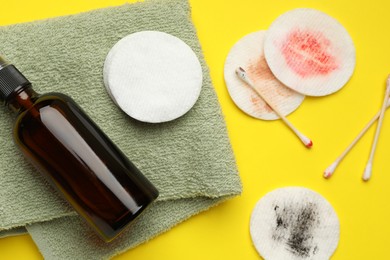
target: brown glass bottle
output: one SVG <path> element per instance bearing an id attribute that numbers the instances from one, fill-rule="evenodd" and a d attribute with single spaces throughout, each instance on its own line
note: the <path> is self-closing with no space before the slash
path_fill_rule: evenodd
<path id="1" fill-rule="evenodd" d="M 14 129 L 14 140 L 24 154 L 28 158 L 44 173 L 47 178 L 82 216 L 91 224 L 106 241 L 110 241 L 117 235 L 151 203 L 159 195 L 157 190 L 70 97 L 59 93 L 52 93 L 40 95 L 33 90 L 30 83 L 13 65 L 8 65 L 0 56 L 0 99 L 12 110 L 18 114 Z"/>

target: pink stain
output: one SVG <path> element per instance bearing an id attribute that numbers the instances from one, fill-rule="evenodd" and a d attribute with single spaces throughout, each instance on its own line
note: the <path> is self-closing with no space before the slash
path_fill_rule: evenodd
<path id="1" fill-rule="evenodd" d="M 304 78 L 320 75 L 324 76 L 329 74 L 339 68 L 337 59 L 330 51 L 332 42 L 324 36 L 323 33 L 306 29 L 293 29 L 287 36 L 282 43 L 281 50 L 287 64 L 295 73 Z"/>
<path id="2" fill-rule="evenodd" d="M 267 105 L 256 93 L 255 95 L 251 95 L 250 100 L 255 109 L 256 110 L 261 113 L 261 112 L 265 112 L 264 111 L 268 113 L 272 111 L 272 108 Z"/>

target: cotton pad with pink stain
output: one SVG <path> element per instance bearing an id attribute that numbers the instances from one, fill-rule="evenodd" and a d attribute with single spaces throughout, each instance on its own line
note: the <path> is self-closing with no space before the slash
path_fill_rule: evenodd
<path id="1" fill-rule="evenodd" d="M 264 51 L 266 60 L 271 70 L 277 78 L 287 86 L 303 94 L 313 96 L 322 96 L 334 93 L 343 87 L 348 81 L 352 75 L 356 64 L 356 58 L 354 45 L 351 38 L 346 30 L 338 21 L 326 14 L 317 10 L 309 9 L 296 9 L 283 14 L 274 21 L 265 35 L 264 46 Z"/>
<path id="2" fill-rule="evenodd" d="M 224 74 L 225 81 L 230 95 L 235 104 L 244 112 L 253 117 L 266 120 L 274 120 L 279 118 L 273 111 L 255 91 L 244 82 L 238 78 L 235 72 L 238 67 L 244 68 L 257 90 L 267 97 L 283 115 L 287 115 L 296 110 L 304 99 L 304 95 L 298 93 L 288 88 L 278 80 L 275 77 L 269 68 L 264 57 L 263 46 L 265 31 L 259 31 L 247 35 L 240 39 L 231 49 L 225 61 Z"/>

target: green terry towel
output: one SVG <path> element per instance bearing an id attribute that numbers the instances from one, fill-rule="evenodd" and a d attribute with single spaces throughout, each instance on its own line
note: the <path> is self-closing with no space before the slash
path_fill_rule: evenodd
<path id="1" fill-rule="evenodd" d="M 110 243 L 104 243 L 94 232 L 47 183 L 22 155 L 12 140 L 13 114 L 5 109 L 0 109 L 0 236 L 20 233 L 26 227 L 46 259 L 93 259 L 108 258 L 146 241 L 190 217 L 240 193 L 241 186 L 224 121 L 194 27 L 191 21 L 189 3 L 185 0 L 150 0 L 145 2 L 30 23 L 0 27 L 0 53 L 15 64 L 33 84 L 36 91 L 42 93 L 55 91 L 68 94 L 80 104 L 92 118 L 137 166 L 160 191 L 159 199 L 117 239 Z M 105 57 L 116 42 L 129 34 L 144 30 L 154 30 L 166 32 L 180 38 L 192 48 L 201 61 L 204 77 L 201 95 L 194 108 L 181 118 L 165 124 L 147 124 L 133 120 L 117 108 L 107 94 L 103 82 L 102 73 Z"/>

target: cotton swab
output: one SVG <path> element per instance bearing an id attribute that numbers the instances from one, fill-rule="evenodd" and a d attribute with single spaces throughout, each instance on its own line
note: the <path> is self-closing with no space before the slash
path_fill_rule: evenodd
<path id="1" fill-rule="evenodd" d="M 257 90 L 247 74 L 245 70 L 241 67 L 240 67 L 236 69 L 236 73 L 238 77 L 246 83 L 255 91 L 258 96 L 264 100 L 266 104 L 272 108 L 272 109 L 283 121 L 297 136 L 307 148 L 311 148 L 313 144 L 311 140 L 298 131 L 287 119 L 284 115 L 280 113 L 280 112 L 270 100 Z"/>
<path id="2" fill-rule="evenodd" d="M 324 175 L 322 175 L 326 178 L 330 178 L 332 176 L 338 165 L 345 157 L 354 146 L 362 137 L 375 122 L 380 116 L 381 112 L 381 110 L 377 112 L 377 113 L 362 130 L 357 136 L 351 143 L 333 163 L 324 171 Z M 387 101 L 386 108 L 390 108 L 390 97 L 388 97 Z"/>
<path id="3" fill-rule="evenodd" d="M 387 85 L 384 99 L 379 118 L 373 143 L 371 149 L 370 156 L 369 158 L 362 177 L 364 181 L 368 181 L 370 179 L 372 171 L 372 164 L 379 136 L 383 121 L 387 103 L 388 97 L 390 93 L 390 74 L 387 80 Z"/>

